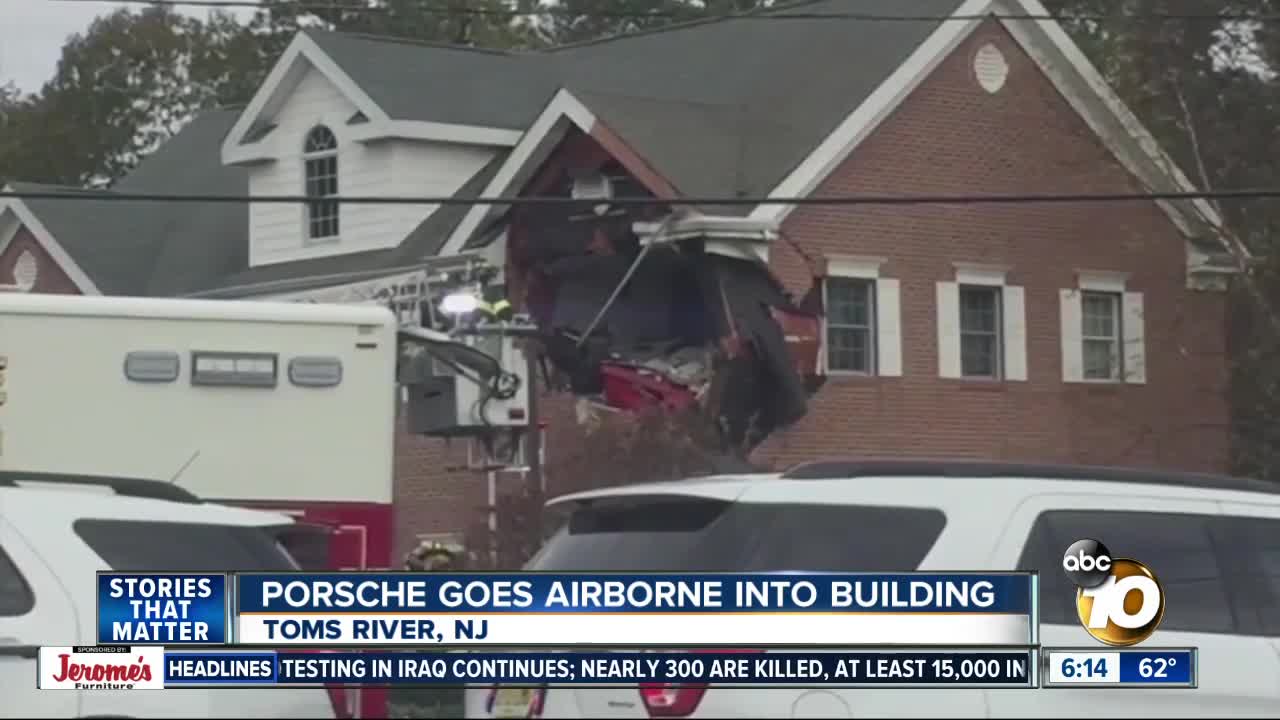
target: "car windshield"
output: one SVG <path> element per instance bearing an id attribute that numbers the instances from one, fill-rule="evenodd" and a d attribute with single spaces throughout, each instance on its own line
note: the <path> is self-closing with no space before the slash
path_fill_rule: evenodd
<path id="1" fill-rule="evenodd" d="M 526 566 L 529 570 L 558 571 L 752 572 L 757 571 L 821 571 L 880 572 L 916 570 L 942 532 L 946 519 L 941 511 L 927 508 L 845 505 L 759 504 L 731 502 L 683 496 L 643 496 L 612 499 L 574 507 L 563 525 Z"/>
<path id="2" fill-rule="evenodd" d="M 76 534 L 114 570 L 129 572 L 272 572 L 297 570 L 298 566 L 277 539 L 263 528 L 251 526 L 99 519 L 80 519 L 73 524 Z"/>

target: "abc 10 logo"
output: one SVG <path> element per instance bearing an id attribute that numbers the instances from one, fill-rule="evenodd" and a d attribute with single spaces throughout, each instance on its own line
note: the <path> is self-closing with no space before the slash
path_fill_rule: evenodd
<path id="1" fill-rule="evenodd" d="M 1076 606 L 1078 617 L 1085 630 L 1095 639 L 1107 645 L 1122 647 L 1135 645 L 1149 638 L 1161 623 L 1165 610 L 1165 596 L 1162 586 L 1152 571 L 1140 562 L 1126 558 L 1115 558 L 1107 547 L 1097 540 L 1081 539 L 1073 543 L 1063 556 L 1063 571 L 1077 587 Z"/>

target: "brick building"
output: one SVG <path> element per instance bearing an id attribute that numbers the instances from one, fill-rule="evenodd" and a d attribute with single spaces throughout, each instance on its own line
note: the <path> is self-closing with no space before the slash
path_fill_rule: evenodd
<path id="1" fill-rule="evenodd" d="M 502 53 L 311 31 L 299 35 L 247 107 L 203 114 L 116 187 L 77 202 L 0 200 L 0 280 L 32 291 L 335 301 L 364 300 L 401 287 L 425 259 L 470 252 L 502 265 L 516 300 L 522 285 L 508 246 L 555 241 L 564 216 L 463 205 L 409 206 L 149 205 L 103 198 L 113 192 L 239 194 L 494 195 L 564 193 L 566 177 L 605 172 L 624 195 L 677 198 L 1126 193 L 1191 187 L 1055 23 L 984 16 L 1044 13 L 1035 0 L 822 0 L 797 6 L 806 14 L 849 11 L 935 18 L 911 23 L 845 19 L 718 20 L 537 53 Z M 797 423 L 774 431 L 754 453 L 758 462 L 780 464 L 831 454 L 963 456 L 1225 470 L 1228 455 L 1224 289 L 1231 270 L 1212 231 L 1213 211 L 1199 202 L 824 205 L 771 203 L 694 208 L 706 242 L 717 239 L 705 227 L 768 227 L 762 253 L 778 277 L 799 296 L 816 286 L 824 298 L 823 355 L 826 379 Z M 475 474 L 451 471 L 462 451 L 435 439 L 401 436 L 396 480 L 399 537 L 458 532 L 486 498 Z M 552 456 L 582 441 L 567 397 L 545 401 Z M 624 236 L 654 217 L 637 215 L 609 221 Z"/>

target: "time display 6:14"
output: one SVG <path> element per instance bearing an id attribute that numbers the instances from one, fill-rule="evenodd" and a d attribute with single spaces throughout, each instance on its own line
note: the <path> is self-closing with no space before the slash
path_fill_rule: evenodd
<path id="1" fill-rule="evenodd" d="M 1065 678 L 1101 678 L 1107 676 L 1107 658 L 1088 658 L 1081 660 L 1068 657 L 1063 659 L 1061 666 L 1061 675 Z"/>

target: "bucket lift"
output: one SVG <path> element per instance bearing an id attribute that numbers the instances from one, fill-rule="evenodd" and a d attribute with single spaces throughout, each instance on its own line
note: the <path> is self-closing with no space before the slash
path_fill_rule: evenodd
<path id="1" fill-rule="evenodd" d="M 416 322 L 402 323 L 399 335 L 401 352 L 399 380 L 406 397 L 408 429 L 411 433 L 449 439 L 462 439 L 468 442 L 468 466 L 477 470 L 527 470 L 525 446 L 531 418 L 531 363 L 523 345 L 538 329 L 526 317 L 491 311 L 483 299 L 497 271 L 485 261 L 470 259 L 460 269 L 426 274 L 418 285 L 422 290 Z"/>
<path id="2" fill-rule="evenodd" d="M 427 271 L 412 286 L 420 289 L 413 320 L 400 324 L 398 381 L 405 398 L 407 429 L 411 433 L 446 439 L 463 439 L 467 444 L 467 469 L 486 474 L 488 489 L 488 523 L 491 561 L 496 564 L 498 556 L 498 474 L 515 474 L 522 485 L 528 481 L 531 453 L 541 453 L 541 448 L 529 450 L 533 367 L 523 344 L 538 331 L 528 318 L 497 310 L 484 301 L 490 283 L 497 275 L 496 269 L 482 260 L 468 259 L 461 268 L 435 273 Z M 402 307 L 407 299 L 402 296 L 395 300 Z"/>

